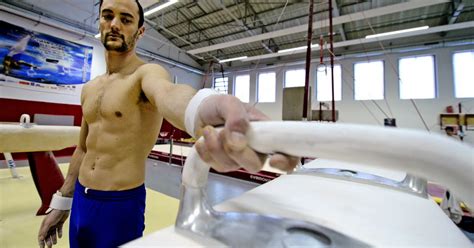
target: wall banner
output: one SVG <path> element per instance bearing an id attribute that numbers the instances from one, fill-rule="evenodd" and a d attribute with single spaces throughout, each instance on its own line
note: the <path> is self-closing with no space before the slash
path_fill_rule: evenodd
<path id="1" fill-rule="evenodd" d="M 30 91 L 35 91 L 71 95 L 80 95 L 80 91 L 84 83 L 90 80 L 93 48 L 38 32 L 25 29 L 20 27 L 0 20 L 0 87 L 15 88 Z"/>

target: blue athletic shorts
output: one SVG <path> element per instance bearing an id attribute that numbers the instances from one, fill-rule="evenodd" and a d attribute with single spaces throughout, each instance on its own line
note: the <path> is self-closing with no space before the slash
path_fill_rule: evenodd
<path id="1" fill-rule="evenodd" d="M 77 181 L 75 187 L 73 202 L 70 219 L 70 227 L 69 236 L 71 248 L 100 248 L 117 247 L 142 236 L 145 227 L 144 218 L 146 191 L 144 184 L 136 188 L 122 191 L 102 191 L 85 188 Z"/>

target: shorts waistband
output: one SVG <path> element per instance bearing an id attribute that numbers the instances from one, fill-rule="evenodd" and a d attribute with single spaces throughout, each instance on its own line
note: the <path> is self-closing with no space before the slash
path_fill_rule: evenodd
<path id="1" fill-rule="evenodd" d="M 80 194 L 86 197 L 100 199 L 108 199 L 112 200 L 127 199 L 143 196 L 146 192 L 145 186 L 143 183 L 142 185 L 135 188 L 125 190 L 115 191 L 107 191 L 91 189 L 84 186 L 77 179 L 75 187 L 75 194 Z"/>

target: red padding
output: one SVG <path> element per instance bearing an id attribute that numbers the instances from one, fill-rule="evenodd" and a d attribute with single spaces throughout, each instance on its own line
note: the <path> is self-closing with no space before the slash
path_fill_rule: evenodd
<path id="1" fill-rule="evenodd" d="M 33 179 L 42 202 L 41 206 L 37 211 L 36 215 L 44 215 L 50 204 L 51 199 L 53 194 L 63 185 L 64 181 L 64 176 L 60 170 L 56 160 L 52 152 L 30 152 L 27 153 L 29 164 Z"/>

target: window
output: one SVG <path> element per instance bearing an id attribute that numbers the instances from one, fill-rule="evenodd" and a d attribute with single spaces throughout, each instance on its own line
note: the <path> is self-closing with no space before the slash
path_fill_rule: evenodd
<path id="1" fill-rule="evenodd" d="M 474 97 L 474 54 L 474 50 L 470 50 L 470 51 L 454 53 L 453 58 L 453 67 L 455 91 L 455 98 L 470 98 Z"/>
<path id="2" fill-rule="evenodd" d="M 289 70 L 285 72 L 285 83 L 284 87 L 286 88 L 293 87 L 298 87 L 305 86 L 305 69 L 299 69 L 295 70 Z"/>
<path id="3" fill-rule="evenodd" d="M 218 92 L 221 93 L 228 94 L 228 77 L 222 77 L 218 78 L 214 78 L 214 84 L 213 88 Z"/>
<path id="4" fill-rule="evenodd" d="M 235 80 L 234 89 L 234 95 L 238 98 L 243 102 L 249 102 L 250 81 L 250 76 L 248 75 L 238 75 L 240 76 L 236 76 Z"/>
<path id="5" fill-rule="evenodd" d="M 420 56 L 401 58 L 399 61 L 399 79 L 400 95 L 400 99 L 431 99 L 435 98 L 436 93 L 435 86 L 435 75 L 434 56 L 428 55 L 430 56 Z"/>
<path id="6" fill-rule="evenodd" d="M 354 86 L 355 100 L 380 100 L 384 98 L 384 66 L 383 61 L 373 61 L 371 62 L 359 62 L 354 65 Z"/>
<path id="7" fill-rule="evenodd" d="M 260 73 L 258 77 L 257 88 L 257 102 L 275 102 L 276 94 L 276 76 L 275 72 L 270 72 L 268 73 Z"/>
<path id="8" fill-rule="evenodd" d="M 317 98 L 317 101 L 332 101 L 332 96 L 331 73 L 331 68 L 329 65 L 325 71 L 317 71 L 317 90 L 316 94 Z M 341 84 L 342 80 L 341 67 L 340 65 L 334 65 L 334 101 L 341 101 Z"/>

